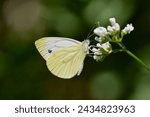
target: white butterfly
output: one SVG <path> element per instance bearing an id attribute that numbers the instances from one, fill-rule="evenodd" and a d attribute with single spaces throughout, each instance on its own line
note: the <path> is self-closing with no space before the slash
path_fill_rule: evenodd
<path id="1" fill-rule="evenodd" d="M 68 79 L 74 77 L 75 75 L 79 75 L 81 72 L 83 67 L 83 63 L 85 58 L 88 53 L 89 40 L 85 40 L 82 42 L 72 39 L 68 38 L 58 37 L 45 37 L 36 41 L 35 44 L 37 49 L 46 61 L 47 66 L 49 70 L 50 70 L 52 74 L 56 75 L 56 76 L 61 78 Z"/>

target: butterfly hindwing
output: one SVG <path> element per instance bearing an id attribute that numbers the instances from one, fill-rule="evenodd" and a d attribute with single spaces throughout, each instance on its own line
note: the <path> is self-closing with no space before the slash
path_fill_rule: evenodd
<path id="1" fill-rule="evenodd" d="M 87 54 L 83 52 L 82 47 L 79 43 L 78 45 L 66 47 L 61 49 L 62 50 L 57 51 L 50 56 L 47 61 L 47 65 L 49 70 L 55 75 L 59 77 L 67 79 L 71 78 L 77 74 L 80 69 L 81 65 L 82 66 L 84 59 L 86 55 Z"/>

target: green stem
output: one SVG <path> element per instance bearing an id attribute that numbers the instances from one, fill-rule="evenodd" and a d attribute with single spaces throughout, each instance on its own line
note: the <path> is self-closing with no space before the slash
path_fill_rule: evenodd
<path id="1" fill-rule="evenodd" d="M 131 52 L 128 50 L 125 51 L 125 52 L 136 60 L 144 67 L 150 72 L 150 68 L 140 59 Z"/>
<path id="2" fill-rule="evenodd" d="M 125 51 L 122 49 L 114 49 L 112 52 L 114 53 L 123 52 Z"/>
<path id="3" fill-rule="evenodd" d="M 131 52 L 128 50 L 126 48 L 122 42 L 117 44 L 125 51 L 123 52 L 125 52 L 133 58 L 138 62 L 145 68 L 150 72 L 150 68 L 140 59 Z"/>

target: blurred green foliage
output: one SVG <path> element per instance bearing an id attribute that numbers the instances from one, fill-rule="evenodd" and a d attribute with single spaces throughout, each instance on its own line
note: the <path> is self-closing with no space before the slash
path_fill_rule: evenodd
<path id="1" fill-rule="evenodd" d="M 1 0 L 0 3 L 0 99 L 150 99 L 150 74 L 135 61 L 127 55 L 123 53 L 113 54 L 109 56 L 102 62 L 97 63 L 92 58 L 88 57 L 86 58 L 82 74 L 78 77 L 67 80 L 60 79 L 52 75 L 47 68 L 45 62 L 36 49 L 34 43 L 39 38 L 47 36 L 60 36 L 73 38 L 81 41 L 85 39 L 90 31 L 97 21 L 102 25 L 107 26 L 109 17 L 115 17 L 122 28 L 128 23 L 133 23 L 135 30 L 130 35 L 125 37 L 124 42 L 129 49 L 143 60 L 150 66 L 150 42 L 149 38 L 150 30 L 150 13 L 149 0 L 77 0 L 74 1 L 68 0 Z"/>

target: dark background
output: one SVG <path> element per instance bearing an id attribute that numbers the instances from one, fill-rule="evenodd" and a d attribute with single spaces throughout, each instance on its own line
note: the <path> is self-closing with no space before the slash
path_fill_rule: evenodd
<path id="1" fill-rule="evenodd" d="M 75 77 L 69 80 L 60 79 L 52 75 L 47 68 L 45 62 L 36 49 L 34 43 L 38 39 L 47 36 L 51 37 L 52 36 L 69 37 L 81 41 L 85 39 L 93 26 L 99 20 L 100 25 L 107 26 L 109 23 L 108 19 L 114 16 L 123 29 L 127 23 L 132 23 L 135 29 L 131 34 L 125 37 L 123 41 L 127 48 L 140 58 L 150 67 L 150 4 L 148 0 L 0 0 L 0 99 L 150 99 L 150 73 L 128 55 L 124 53 L 111 54 L 102 62 L 96 62 L 91 57 L 87 57 L 84 64 L 84 68 L 81 75 L 79 77 Z"/>

